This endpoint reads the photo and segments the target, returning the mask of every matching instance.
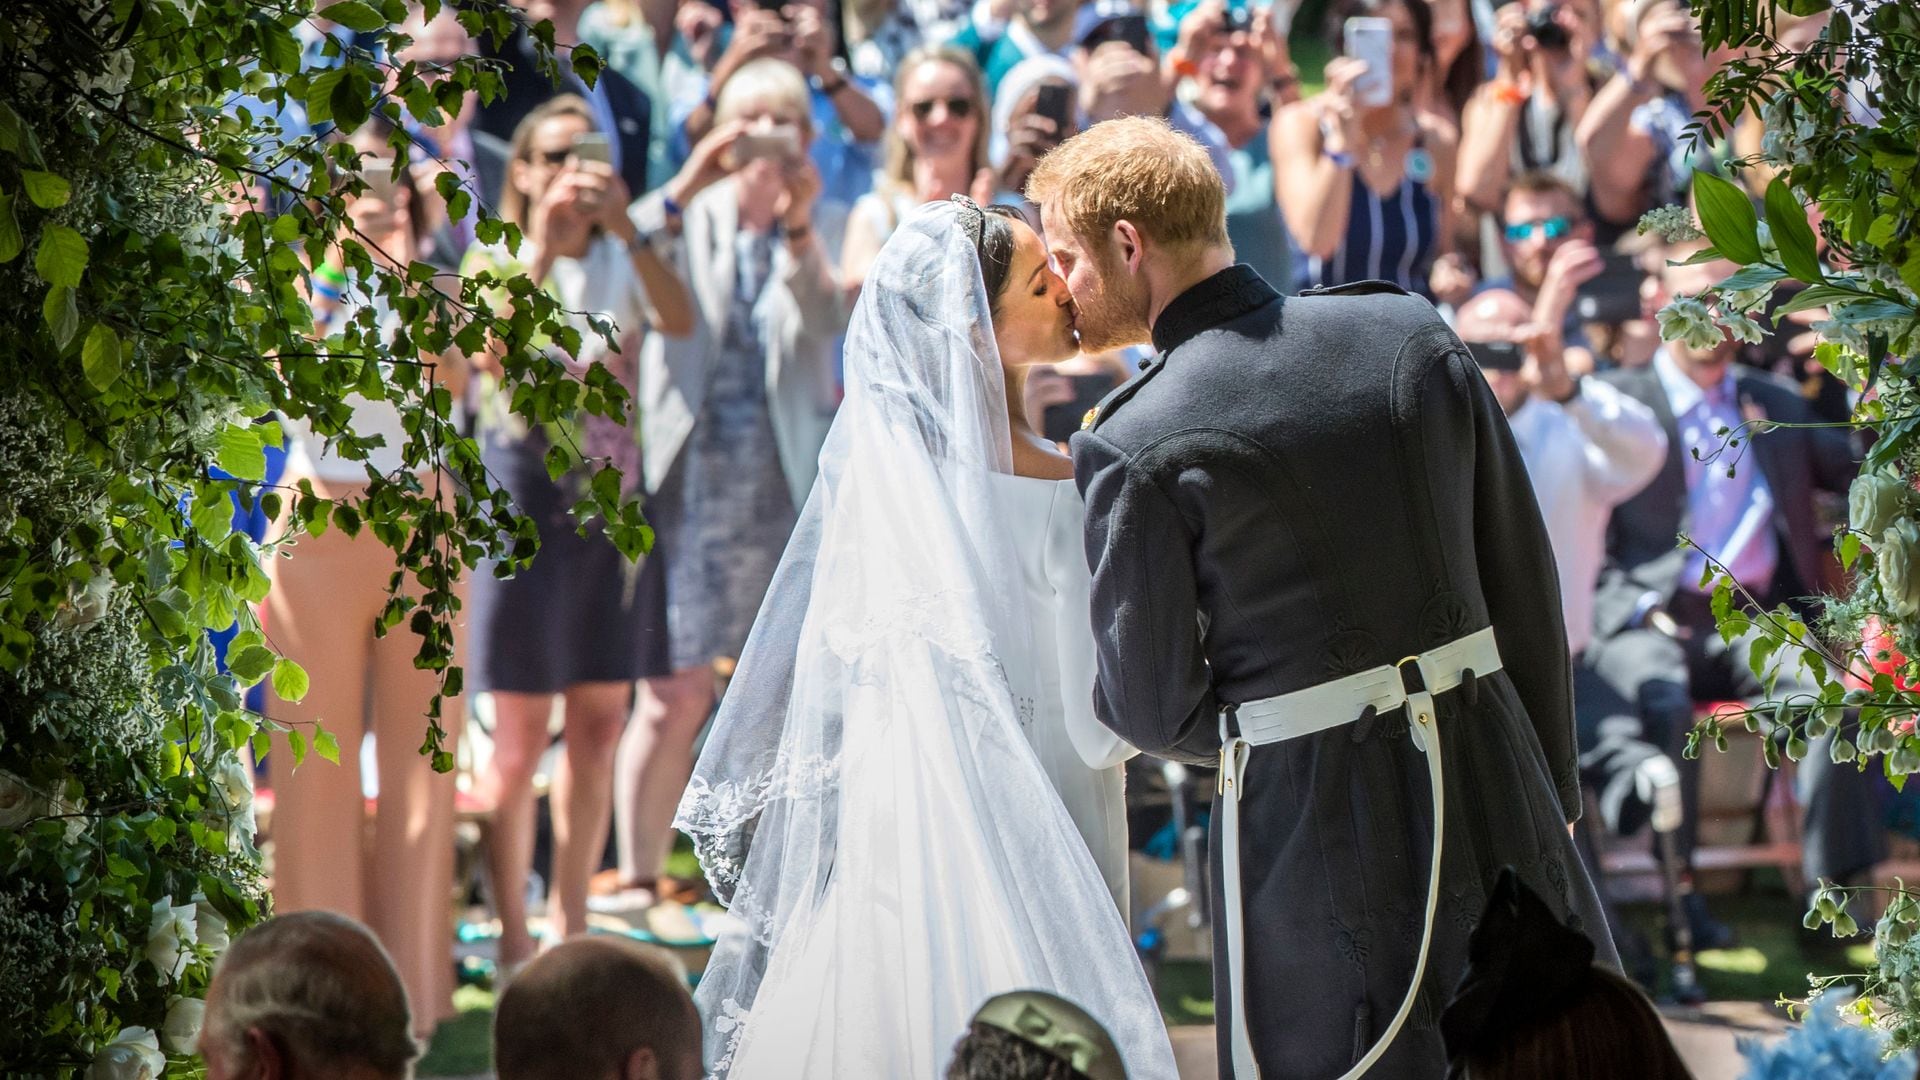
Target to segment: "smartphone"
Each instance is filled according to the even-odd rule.
[[[736,162],[740,164],[763,158],[790,160],[799,157],[799,135],[797,129],[790,125],[782,125],[767,129],[742,133],[733,145],[733,151]]]
[[[1152,56],[1151,31],[1146,15],[1134,14],[1106,19],[1091,30],[1081,42],[1081,47],[1090,52],[1109,41],[1121,41],[1142,55]]]
[[[1581,323],[1617,324],[1639,318],[1643,313],[1640,291],[1645,275],[1635,255],[1618,253],[1603,254],[1603,268],[1599,274],[1581,286],[1576,292],[1573,308],[1574,317]]]
[[[1045,407],[1042,417],[1042,434],[1048,440],[1057,443],[1068,442],[1073,434],[1081,429],[1086,414],[1097,406],[1116,386],[1113,376],[1106,374],[1077,374],[1066,376],[1073,385],[1075,393],[1073,401]]]
[[[1524,353],[1521,347],[1513,342],[1499,341],[1470,341],[1464,342],[1473,358],[1483,371],[1519,371],[1524,362]]]
[[[611,164],[611,150],[610,139],[606,134],[597,132],[584,132],[573,137],[571,148],[571,156],[578,161]]]
[[[1375,108],[1389,104],[1393,98],[1393,62],[1394,32],[1391,20],[1377,17],[1353,17],[1346,20],[1344,27],[1345,52],[1347,56],[1365,62],[1368,70],[1353,82],[1356,104]]]
[[[1059,82],[1042,83],[1038,90],[1034,114],[1050,119],[1055,125],[1057,136],[1063,138],[1070,132],[1071,93],[1069,87]]]

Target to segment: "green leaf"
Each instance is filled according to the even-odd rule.
[[[1768,186],[1765,196],[1767,219],[1771,234],[1786,269],[1796,278],[1812,285],[1826,280],[1819,264],[1816,238],[1808,221],[1806,211],[1783,178],[1776,176]]]
[[[64,350],[78,331],[79,315],[74,291],[71,287],[56,285],[49,289],[42,307],[42,313],[53,334],[56,345]]]
[[[112,328],[104,323],[95,323],[88,333],[82,348],[82,369],[87,380],[97,391],[104,391],[115,383],[122,375],[122,347],[119,337]]]
[[[256,682],[270,672],[278,659],[271,650],[259,645],[249,645],[235,652],[230,652],[227,661],[229,671],[236,677],[249,684]]]
[[[23,239],[15,216],[13,199],[14,195],[0,188],[0,264],[7,263],[18,257],[23,248]]]
[[[229,424],[220,434],[216,442],[215,463],[223,470],[238,479],[258,482],[265,481],[266,458],[258,436],[250,427],[240,424]]]
[[[322,728],[316,727],[312,742],[314,751],[324,759],[335,765],[339,765],[339,750],[337,742],[332,733]]]
[[[88,261],[88,244],[78,231],[65,225],[49,224],[43,229],[35,256],[35,271],[50,284],[74,288],[78,286]]]
[[[318,10],[317,17],[331,20],[343,27],[360,32],[369,32],[382,29],[389,25],[387,19],[372,7],[361,0],[344,0]]]
[[[64,178],[49,172],[34,170],[22,170],[21,176],[26,193],[34,205],[43,209],[55,209],[66,205],[71,195],[70,186]]]
[[[306,696],[309,688],[309,677],[302,667],[291,659],[282,657],[275,662],[272,669],[271,680],[273,690],[276,696],[286,702],[298,702]]]
[[[301,47],[289,29],[273,21],[263,18],[256,21],[262,65],[268,71],[281,74],[294,74],[300,70]]]
[[[306,735],[297,727],[290,727],[286,733],[295,768],[303,764],[308,750],[308,741]]]
[[[1822,285],[1817,285],[1801,291],[1773,311],[1776,317],[1796,312],[1860,299],[1859,294],[1849,290]]]
[[[1844,569],[1851,570],[1858,557],[1862,542],[1859,533],[1847,532],[1841,538],[1838,550]]]
[[[1774,283],[1789,277],[1786,272],[1769,264],[1760,263],[1742,268],[1720,282],[1717,288],[1724,291],[1743,291]]]
[[[1743,265],[1759,262],[1762,257],[1757,231],[1758,219],[1751,202],[1745,192],[1733,183],[1711,173],[1696,170],[1692,187],[1702,227],[1716,248],[1728,258]]]

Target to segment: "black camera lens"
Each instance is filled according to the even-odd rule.
[[[1529,33],[1542,48],[1566,48],[1570,43],[1568,33],[1556,18],[1559,8],[1556,4],[1535,10],[1530,13],[1527,20]]]

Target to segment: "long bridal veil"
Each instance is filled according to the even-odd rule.
[[[939,1077],[972,1012],[992,993],[1021,988],[1050,989],[1079,1003],[1111,1031],[1135,1080],[1175,1075],[1164,1026],[1105,882],[1023,736],[1008,679],[998,659],[1029,649],[1029,623],[1010,539],[997,525],[991,474],[1012,472],[1004,386],[977,257],[953,204],[932,204],[910,215],[883,248],[857,304],[846,340],[846,396],[821,455],[820,474],[762,608],[676,818],[738,926],[722,935],[698,989],[712,1074],[743,1079]]]

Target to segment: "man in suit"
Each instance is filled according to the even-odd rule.
[[[573,71],[569,59],[571,48],[580,43],[579,22],[589,0],[535,0],[524,5],[528,22],[552,21],[560,79],[558,87],[538,66],[535,45],[524,28],[504,42],[486,41],[486,56],[506,63],[502,76],[505,93],[479,108],[473,124],[475,144],[493,141],[510,142],[515,129],[528,112],[558,93],[575,93],[588,100],[596,119],[595,128],[609,137],[612,163],[633,199],[650,190],[647,166],[652,128],[652,109],[665,106],[652,102],[643,90],[611,68],[603,68],[592,88]],[[505,174],[491,172],[488,161],[475,164],[481,169],[482,194],[489,203],[496,206]],[[664,183],[666,176],[650,178]]]
[[[1235,257],[1225,229],[1225,187],[1202,145],[1156,118],[1134,117],[1098,123],[1042,158],[1028,184],[1074,301],[1076,329],[1088,353],[1151,340],[1159,358],[1102,404],[1071,446],[1084,498],[1098,672],[1093,701],[1098,718],[1144,752],[1222,767],[1210,839],[1221,1074],[1323,1080],[1378,1062],[1370,1077],[1441,1078],[1448,1062],[1434,1016],[1465,965],[1467,936],[1505,864],[1591,936],[1606,964],[1615,964],[1599,902],[1566,829],[1580,811],[1567,646],[1552,553],[1521,454],[1486,379],[1428,302],[1382,281],[1283,297]]]
[[[1816,420],[1794,383],[1733,363],[1736,344],[1726,337],[1710,349],[1666,341],[1649,366],[1612,371],[1601,377],[1652,408],[1668,435],[1667,462],[1646,489],[1614,510],[1596,605],[1595,640],[1585,656],[1594,676],[1637,708],[1647,741],[1678,751],[1691,727],[1695,702],[1761,698],[1764,689],[1749,667],[1754,634],[1724,642],[1700,583],[1709,556],[1766,609],[1784,602],[1812,621],[1808,597],[1830,584],[1830,542],[1813,513],[1815,491],[1845,493],[1856,467],[1845,435],[1835,428],[1779,428],[1751,439],[1741,425],[1762,419],[1795,424]],[[1808,879],[1848,880],[1863,874],[1885,855],[1868,775],[1829,759],[1829,736],[1814,741],[1797,774],[1805,812],[1804,871]],[[1660,301],[1710,288],[1735,268],[1726,261],[1666,267],[1659,273]],[[1787,649],[1771,699],[1818,690]],[[1680,836],[1682,852],[1691,852],[1697,820],[1697,762],[1682,764],[1688,806]],[[1683,260],[1699,247],[1668,252],[1669,260]],[[1697,546],[1675,546],[1681,533]],[[1740,441],[1728,447],[1722,429]]]

